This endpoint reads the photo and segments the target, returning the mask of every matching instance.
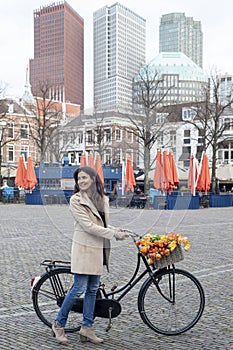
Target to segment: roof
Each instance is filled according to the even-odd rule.
[[[164,74],[178,74],[180,80],[189,81],[199,81],[208,82],[208,76],[204,73],[203,69],[196,64],[191,59],[181,52],[162,52],[147,64],[151,68],[152,72],[155,70],[161,75]]]
[[[6,113],[13,114],[25,114],[25,108],[24,108],[16,101],[12,99],[7,99],[1,99],[0,102],[0,114]],[[12,107],[12,112],[9,111],[9,106],[11,105]]]

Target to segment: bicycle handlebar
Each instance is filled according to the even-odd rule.
[[[130,236],[134,239],[140,239],[141,238],[140,235],[130,230],[126,229],[122,229],[121,231],[129,233]]]

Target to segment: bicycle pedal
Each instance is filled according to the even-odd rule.
[[[108,324],[107,329],[106,327],[106,332],[107,332],[112,328],[112,324]]]

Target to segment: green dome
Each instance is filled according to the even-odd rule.
[[[157,71],[159,75],[166,74],[170,75],[175,74],[179,75],[179,80],[189,81],[193,81],[208,82],[208,77],[204,73],[203,69],[196,64],[189,58],[184,54],[180,52],[162,52],[147,64],[150,68],[151,74],[154,74],[155,71]]]

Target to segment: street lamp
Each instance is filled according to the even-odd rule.
[[[2,158],[2,147],[3,135],[4,137],[3,132],[4,128],[7,124],[7,120],[5,119],[0,119],[0,186],[2,186],[2,176],[1,172]]]

